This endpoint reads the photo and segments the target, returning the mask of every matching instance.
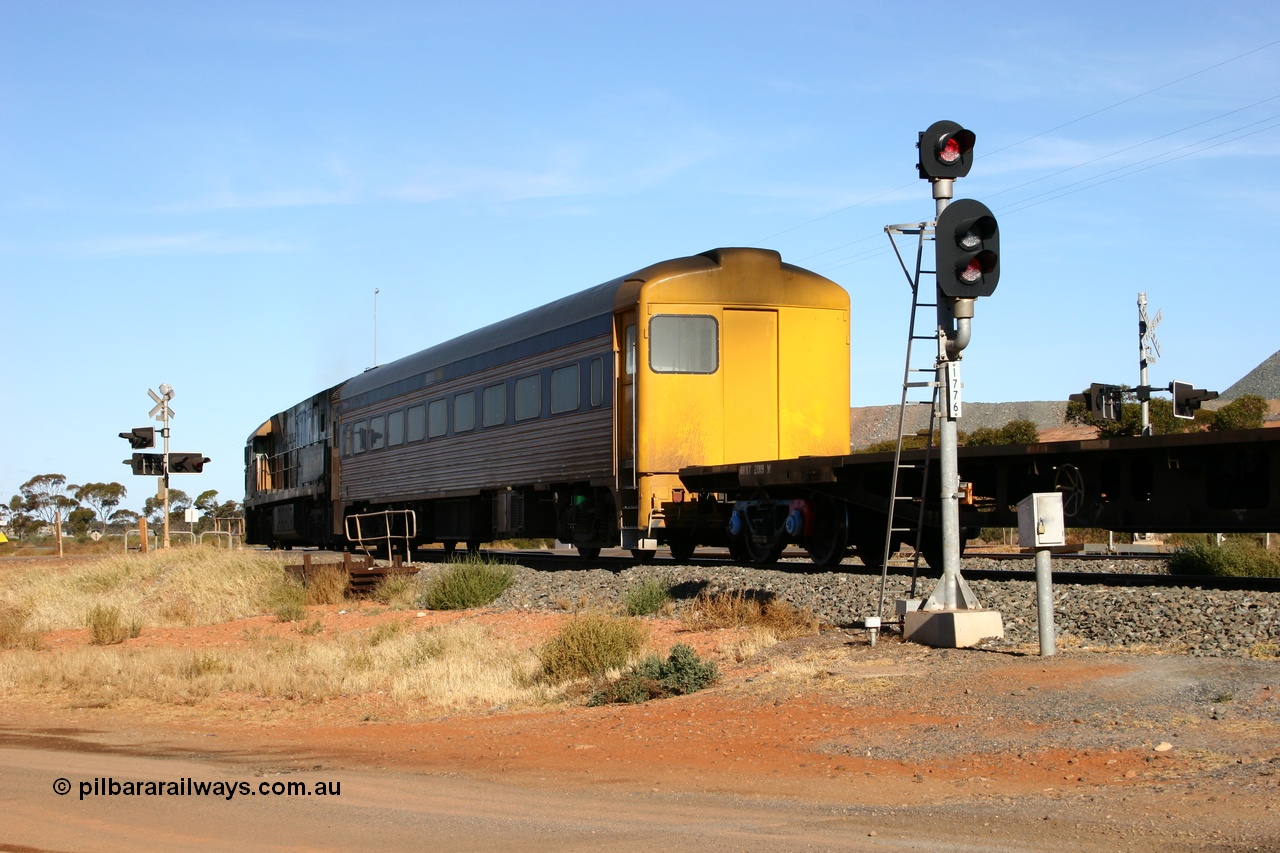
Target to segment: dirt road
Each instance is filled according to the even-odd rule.
[[[255,702],[242,696],[177,708],[116,701],[106,708],[27,697],[7,702],[0,730],[0,850],[66,851],[167,849],[412,850],[1044,850],[1280,850],[1280,685],[1275,662],[1067,651],[1051,659],[1008,653],[932,650],[887,640],[871,649],[860,636],[833,632],[779,645],[703,693],[639,705],[414,716],[371,696],[333,702]],[[325,794],[272,795],[271,786],[291,782]],[[143,784],[143,793],[109,793],[110,782]],[[190,793],[195,783],[219,783],[221,792]],[[146,782],[178,787],[146,794]]]

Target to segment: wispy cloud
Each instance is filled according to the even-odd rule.
[[[301,247],[284,241],[262,237],[229,236],[215,233],[200,233],[125,235],[92,239],[79,242],[65,248],[77,254],[95,256],[200,255],[280,253],[299,251]]]

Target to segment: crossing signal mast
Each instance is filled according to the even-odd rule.
[[[1153,318],[1148,318],[1146,293],[1139,293],[1137,302],[1139,317],[1140,384],[1132,389],[1141,406],[1141,436],[1153,435],[1149,412],[1149,402],[1153,391],[1172,393],[1173,399],[1173,416],[1180,419],[1193,419],[1202,402],[1218,398],[1218,392],[1195,388],[1188,382],[1174,381],[1167,386],[1153,387],[1148,384],[1148,370],[1162,354],[1155,332],[1162,319],[1162,312],[1158,310]],[[1122,386],[1092,383],[1088,392],[1070,395],[1069,400],[1084,403],[1089,409],[1094,420],[1098,422],[1122,420]]]
[[[163,503],[163,531],[162,548],[170,548],[169,525],[169,475],[180,473],[202,473],[204,464],[212,460],[200,453],[170,452],[169,447],[170,428],[169,421],[175,414],[168,404],[176,392],[167,384],[160,384],[158,393],[149,389],[148,394],[155,404],[148,415],[162,423],[163,453],[133,453],[130,459],[123,460],[123,464],[130,465],[133,475],[159,477],[158,493]],[[129,442],[132,448],[138,450],[155,447],[155,429],[151,427],[135,427],[129,432],[122,432],[118,435]]]

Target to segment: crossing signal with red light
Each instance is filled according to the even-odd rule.
[[[969,298],[991,295],[996,288],[1000,274],[999,257],[999,230],[997,221],[989,209],[982,203],[969,199],[959,199],[948,205],[938,218],[935,228],[936,271],[938,288],[946,297]]]
[[[1169,386],[1173,396],[1174,417],[1193,420],[1196,411],[1204,401],[1215,399],[1219,396],[1217,392],[1193,388],[1190,383],[1175,381]]]
[[[973,132],[952,121],[937,121],[921,134],[918,142],[919,154],[919,178],[931,180],[960,178],[967,175],[972,165],[972,154],[976,138]]]
[[[197,474],[202,473],[204,464],[212,460],[199,453],[169,453],[169,474]]]
[[[132,449],[145,449],[154,447],[155,443],[155,429],[152,427],[141,427],[134,428],[129,432],[118,433],[120,437],[130,442]]]
[[[133,475],[158,476],[164,476],[164,454],[152,453],[133,453],[131,459],[124,460],[124,464],[131,466]]]

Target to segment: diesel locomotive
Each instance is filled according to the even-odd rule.
[[[677,472],[688,466],[849,453],[850,300],[841,286],[813,272],[783,262],[774,250],[723,248],[655,264],[357,375],[271,417],[249,436],[246,451],[246,540],[253,544],[337,548],[379,537],[411,547],[440,542],[448,548],[510,538],[556,538],[588,557],[618,545],[644,559],[662,544],[684,557],[698,544],[742,545],[729,539],[725,503],[686,493]]]

